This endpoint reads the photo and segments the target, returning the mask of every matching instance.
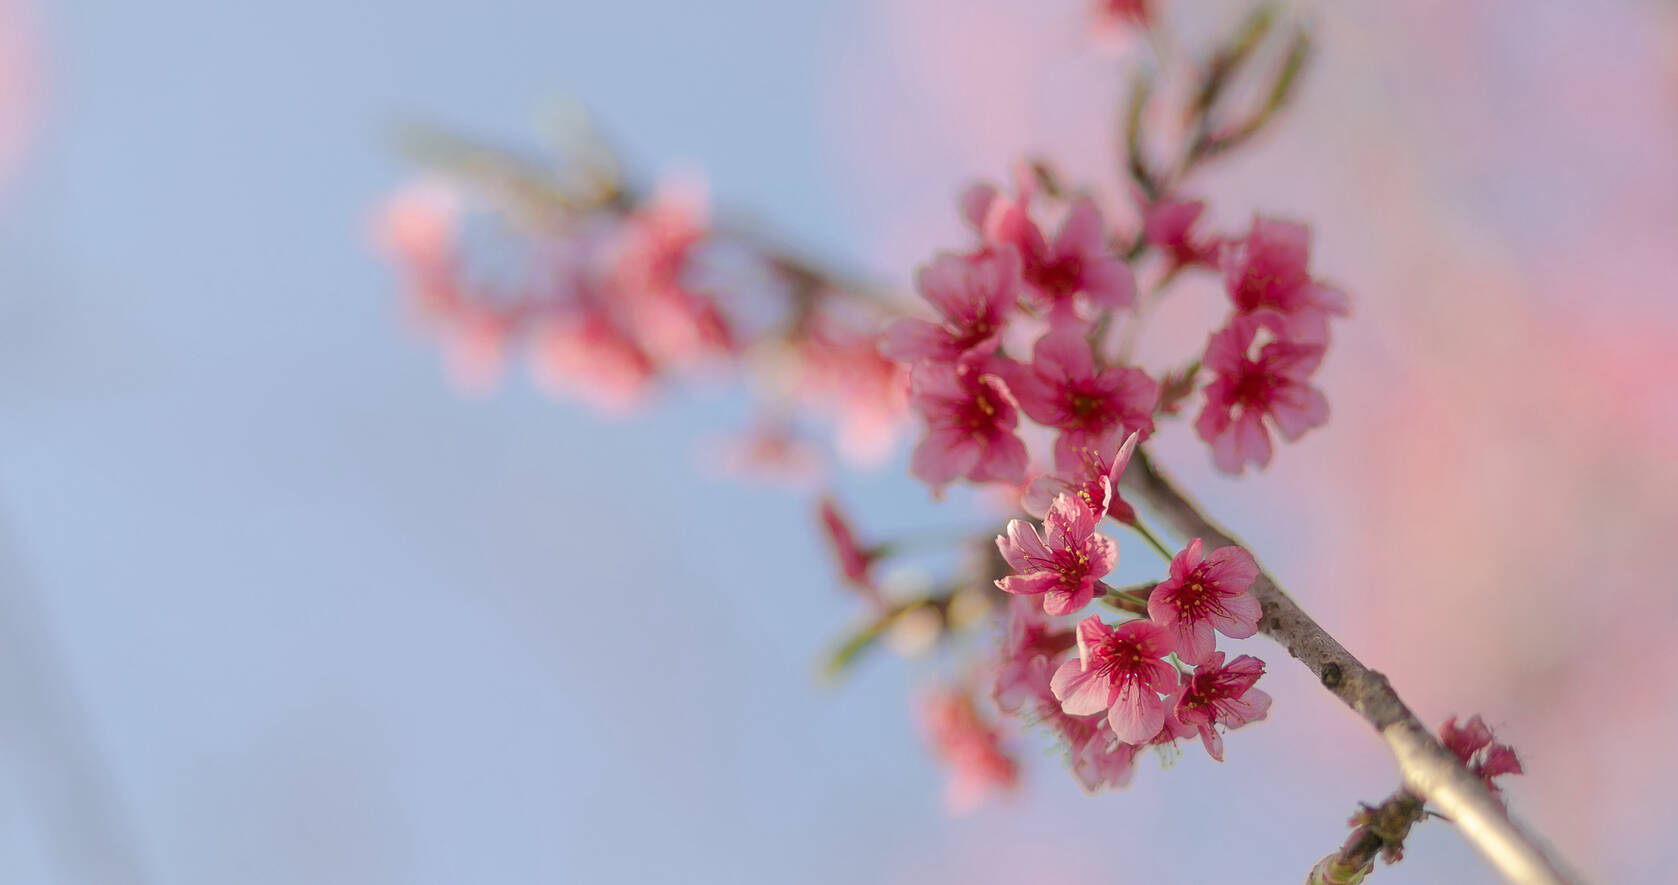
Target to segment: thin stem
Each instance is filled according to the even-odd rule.
[[[1155,551],[1168,563],[1173,560],[1175,555],[1138,517],[1135,521],[1127,525],[1150,544]]]
[[[1329,691],[1364,718],[1381,736],[1392,751],[1407,788],[1455,820],[1463,834],[1508,881],[1520,885],[1571,885],[1580,881],[1510,817],[1504,805],[1440,743],[1405,704],[1385,676],[1365,666],[1296,603],[1268,572],[1262,571],[1251,589],[1262,605],[1261,630],[1309,668]],[[1240,541],[1205,515],[1180,487],[1155,465],[1145,450],[1138,449],[1123,477],[1125,486],[1183,538],[1201,537],[1211,546],[1241,545]]]

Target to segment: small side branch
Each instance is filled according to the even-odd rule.
[[[1297,604],[1266,570],[1262,572],[1251,588],[1263,606],[1262,631],[1310,669],[1325,688],[1365,719],[1382,736],[1395,758],[1407,789],[1456,822],[1465,836],[1509,882],[1524,885],[1574,885],[1578,882],[1508,815],[1506,807],[1440,743],[1404,703],[1384,675],[1365,666]],[[1208,546],[1245,545],[1205,515],[1187,494],[1139,449],[1124,476],[1124,486],[1183,538],[1200,537]]]

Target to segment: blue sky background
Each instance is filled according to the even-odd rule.
[[[1352,801],[1382,797],[1395,785],[1380,747],[1349,721],[1322,735],[1276,721],[1231,740],[1226,766],[1192,753],[1165,773],[1146,760],[1130,793],[1085,800],[1046,755],[1023,798],[965,819],[942,814],[942,774],[928,760],[907,713],[915,672],[877,659],[836,690],[816,687],[813,661],[855,609],[833,583],[803,495],[695,474],[706,440],[741,424],[746,404],[727,391],[690,391],[649,413],[616,424],[513,383],[486,399],[462,399],[443,381],[435,352],[403,329],[394,279],[365,245],[368,212],[407,172],[382,138],[390,120],[424,118],[516,145],[533,139],[541,109],[560,95],[584,99],[641,170],[685,160],[705,168],[718,199],[775,220],[791,239],[831,256],[860,249],[819,109],[834,65],[867,65],[875,52],[849,3],[256,2],[53,2],[42,13],[50,100],[31,162],[0,204],[0,682],[5,695],[0,800],[0,880],[21,883],[1015,882],[1040,875],[1094,882],[1289,882],[1340,840]],[[876,474],[846,476],[844,499],[873,526],[905,526],[936,518],[898,459]],[[1491,881],[1447,827],[1427,826],[1387,882]],[[1269,679],[1279,703],[1328,703],[1294,667]],[[1284,566],[1286,526],[1258,525],[1253,540]],[[1307,761],[1287,752],[1302,737],[1320,749]]]

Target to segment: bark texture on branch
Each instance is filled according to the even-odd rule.
[[[1325,688],[1358,713],[1382,736],[1395,758],[1406,786],[1456,823],[1465,836],[1508,881],[1522,885],[1576,885],[1581,881],[1567,871],[1509,816],[1505,806],[1443,746],[1403,702],[1384,675],[1365,666],[1297,604],[1267,571],[1263,569],[1251,589],[1263,607],[1261,630],[1309,668]],[[1146,452],[1139,448],[1123,478],[1124,487],[1183,539],[1200,537],[1209,548],[1230,545],[1247,546],[1204,514],[1188,495],[1154,465]]]

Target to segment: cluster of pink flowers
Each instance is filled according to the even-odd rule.
[[[1029,696],[1036,700],[1027,711],[1062,736],[1081,782],[1092,789],[1091,779],[1075,767],[1091,740],[1129,760],[1141,746],[1170,744],[1198,732],[1213,759],[1224,757],[1218,726],[1231,730],[1265,717],[1271,699],[1254,685],[1265,669],[1260,661],[1245,654],[1226,663],[1224,654],[1215,650],[1215,633],[1243,639],[1256,633],[1261,609],[1249,590],[1259,571],[1251,556],[1239,547],[1224,547],[1204,557],[1198,538],[1170,561],[1169,576],[1152,587],[1145,600],[1147,615],[1111,625],[1095,614],[1084,618],[1075,627],[1075,655],[1014,637],[1052,634],[1051,628],[1038,624],[1035,610],[1014,606],[1008,641],[1002,649],[996,694],[1000,700]],[[1044,617],[1078,613],[1099,590],[1108,592],[1100,579],[1114,563],[1113,543],[1096,533],[1100,513],[1069,492],[1058,496],[1045,522],[1046,536],[1016,518],[996,543],[1015,573],[996,582],[1003,591],[1021,596],[1042,595]],[[1099,782],[1119,787],[1129,778],[1105,778]]]
[[[896,439],[907,404],[906,370],[878,350],[878,314],[857,311],[825,280],[711,226],[703,198],[692,189],[664,188],[645,201],[615,200],[559,214],[551,230],[526,236],[512,251],[523,253],[513,267],[474,268],[473,215],[464,210],[476,195],[435,181],[398,192],[377,218],[376,240],[404,277],[414,313],[425,330],[442,340],[454,378],[471,389],[493,384],[510,358],[523,354],[542,390],[578,398],[607,411],[621,412],[642,402],[660,383],[702,369],[761,373],[770,399],[760,426],[790,427],[785,415],[793,408],[825,414],[837,423],[839,452],[855,460],[878,459]],[[775,290],[790,306],[767,328],[752,309],[754,290]],[[786,438],[787,464],[802,451]]]
[[[1264,718],[1271,699],[1255,686],[1265,665],[1249,655],[1226,658],[1215,637],[1248,638],[1258,630],[1261,607],[1249,590],[1259,572],[1251,556],[1236,546],[1206,552],[1197,538],[1172,559],[1168,575],[1145,598],[1120,594],[1110,602],[1141,617],[1112,624],[1095,615],[1063,629],[1039,622],[1078,615],[1095,599],[1114,592],[1103,581],[1118,560],[1118,544],[1098,531],[1104,520],[1146,531],[1117,489],[1135,449],[1198,388],[1205,401],[1194,425],[1221,470],[1239,475],[1247,464],[1269,464],[1272,427],[1290,441],[1327,420],[1327,400],[1310,382],[1329,344],[1329,318],[1347,313],[1346,298],[1309,274],[1307,228],[1259,215],[1242,237],[1220,237],[1204,230],[1204,202],[1163,197],[1140,201],[1141,227],[1130,236],[1110,236],[1095,200],[1042,187],[1022,163],[1012,196],[988,184],[971,187],[960,199],[961,214],[978,241],[965,253],[940,253],[917,275],[917,287],[932,315],[898,320],[886,331],[881,350],[909,368],[909,405],[926,427],[911,456],[911,472],[939,493],[959,480],[1004,489],[1036,523],[1014,518],[996,543],[1010,571],[995,583],[1006,594],[1042,602],[1033,615],[1014,605],[993,696],[1003,711],[1044,725],[1063,743],[1077,779],[1089,789],[1124,785],[1137,749],[1199,735],[1211,756],[1223,759],[1222,732]],[[1227,318],[1190,368],[1169,375],[1169,391],[1115,347],[1114,329],[1143,322],[1133,260],[1152,252],[1156,294],[1182,273],[1218,274],[1230,304]],[[1060,221],[1050,234],[1038,216],[1059,209]]]

